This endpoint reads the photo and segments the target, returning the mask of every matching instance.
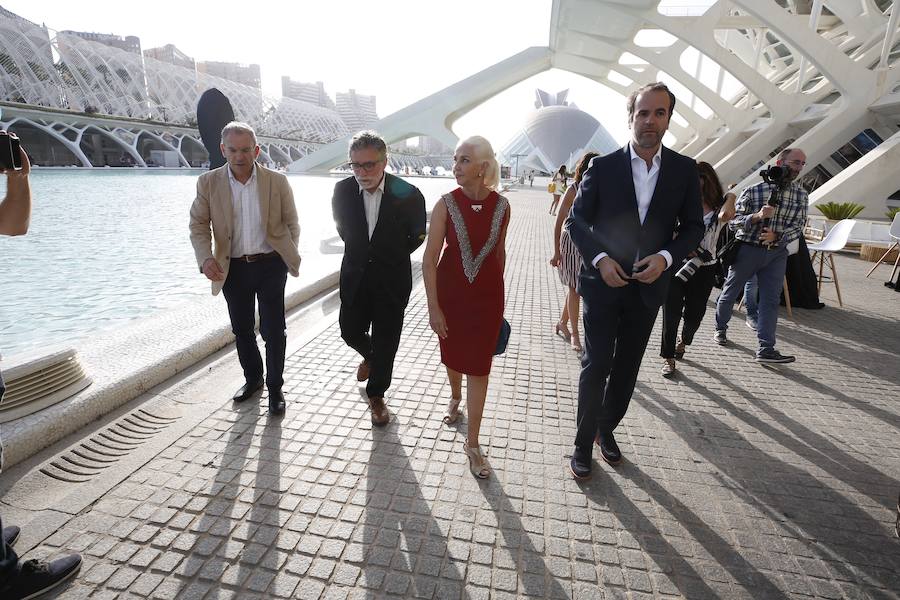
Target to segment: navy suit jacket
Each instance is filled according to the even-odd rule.
[[[337,230],[345,245],[340,275],[340,297],[343,304],[351,305],[367,271],[370,283],[381,301],[403,306],[408,303],[412,285],[410,254],[424,242],[426,234],[426,214],[424,198],[418,188],[395,176],[385,173],[385,184],[376,226],[370,241],[362,193],[355,178],[351,176],[335,184],[332,202],[333,214]]]
[[[616,151],[594,159],[582,179],[572,208],[565,225],[584,260],[578,283],[578,291],[587,302],[614,303],[624,288],[612,288],[604,282],[599,272],[591,263],[598,254],[605,252],[630,275],[636,256],[643,258],[664,249],[672,255],[673,263],[653,284],[639,284],[642,301],[650,308],[656,308],[664,304],[670,279],[688,254],[697,248],[704,232],[698,173],[693,159],[663,147],[658,179],[645,220],[640,222],[632,175],[629,145]]]

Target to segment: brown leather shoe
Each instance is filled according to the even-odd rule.
[[[383,397],[371,397],[368,399],[371,412],[371,420],[373,425],[380,426],[386,425],[389,421],[389,413],[384,401]]]
[[[370,365],[368,360],[363,360],[359,365],[357,371],[356,377],[359,382],[365,381],[369,378],[370,370]]]

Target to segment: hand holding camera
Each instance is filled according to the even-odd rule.
[[[756,221],[763,221],[767,219],[771,219],[775,215],[776,207],[771,205],[767,204],[762,206],[760,210],[754,215]]]
[[[26,178],[30,171],[30,163],[27,154],[21,147],[20,141],[17,135],[0,129],[0,168],[8,177],[15,178]]]

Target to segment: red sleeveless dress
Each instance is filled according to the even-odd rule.
[[[501,234],[505,229],[509,220],[508,201],[493,191],[481,202],[472,201],[459,188],[441,198],[448,210],[446,241],[437,269],[437,293],[439,306],[444,314],[448,331],[447,339],[439,339],[442,363],[460,373],[477,376],[488,376],[502,321],[504,305],[504,283],[498,251]]]

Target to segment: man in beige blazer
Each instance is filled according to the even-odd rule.
[[[291,188],[285,176],[255,163],[260,151],[254,131],[247,123],[231,122],[223,128],[221,150],[228,164],[199,176],[197,194],[190,211],[190,236],[200,270],[212,283],[213,296],[223,291],[246,383],[232,396],[235,402],[245,401],[265,384],[268,390],[270,415],[284,414],[285,402],[282,390],[286,343],[286,331],[284,295],[287,273],[297,277],[301,259],[298,252],[299,225]],[[265,376],[263,380],[263,363],[255,338],[255,304],[259,301],[260,331],[266,346]]]

